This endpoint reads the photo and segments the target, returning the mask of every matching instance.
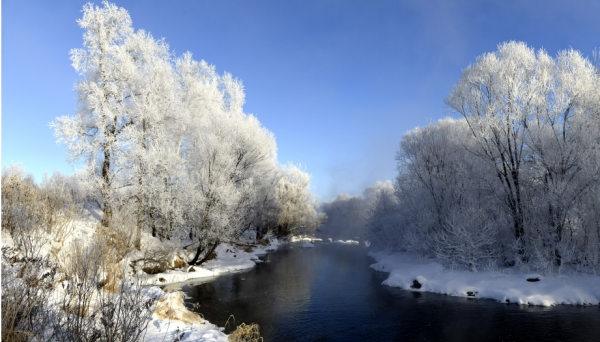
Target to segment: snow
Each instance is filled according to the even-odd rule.
[[[155,313],[149,323],[144,335],[143,340],[147,342],[154,342],[173,341],[183,333],[184,334],[180,341],[187,341],[224,342],[228,341],[227,335],[222,332],[221,329],[205,320],[199,316],[188,311],[183,304],[183,292],[178,292],[166,293],[157,287],[148,288],[148,295],[152,295],[156,297],[164,297],[163,301],[159,303],[159,308]],[[167,313],[169,317],[165,318],[163,313]]]
[[[314,237],[312,236],[305,235],[302,235],[298,236],[292,236],[291,238],[291,242],[296,242],[309,241],[307,242],[323,241],[323,239]]]
[[[341,244],[359,244],[359,242],[354,240],[337,240],[332,243]]]
[[[172,270],[154,275],[147,275],[144,280],[146,284],[162,285],[182,283],[202,278],[206,279],[230,272],[235,272],[254,267],[257,263],[270,262],[269,260],[262,261],[259,257],[277,249],[281,243],[272,236],[268,236],[270,243],[265,246],[256,245],[252,248],[252,252],[246,252],[233,244],[220,244],[216,250],[217,257],[204,263],[200,266],[193,266],[195,272],[189,272],[190,267],[180,270]],[[165,319],[153,317],[147,329],[144,341],[149,342],[157,342],[172,341],[183,333],[182,342],[189,341],[228,341],[227,337],[220,328],[204,320],[198,324],[186,324],[182,321]],[[181,304],[177,309],[184,313],[189,311]],[[176,295],[168,294],[176,297],[183,292],[174,292]],[[167,300],[171,306],[173,301]],[[161,277],[165,282],[158,281]],[[153,288],[160,290],[157,286]]]
[[[311,248],[315,247],[315,245],[309,242],[306,242],[304,243],[299,247],[304,248]]]
[[[201,318],[189,321],[195,314],[185,308],[183,301],[183,292],[165,292],[157,286],[176,284],[170,288],[176,289],[184,283],[201,279],[208,280],[221,274],[240,271],[254,267],[257,263],[270,262],[259,258],[269,252],[276,251],[280,243],[277,239],[268,234],[269,245],[252,245],[250,253],[243,250],[250,246],[239,247],[233,244],[222,244],[217,247],[216,252],[217,257],[199,266],[187,267],[180,269],[169,270],[165,272],[152,275],[144,273],[141,269],[137,269],[137,275],[141,277],[141,283],[146,287],[145,294],[150,297],[164,297],[158,305],[168,306],[170,318],[158,317],[156,311],[153,316],[144,334],[143,341],[156,342],[173,341],[183,333],[184,337],[178,341],[215,341],[224,342],[228,340],[222,329]],[[51,241],[41,250],[45,253],[49,253],[53,248],[60,247],[60,253],[68,253],[70,244],[77,240],[85,245],[91,242],[95,233],[95,229],[101,219],[102,213],[100,209],[94,206],[86,205],[81,217],[76,220],[73,232],[62,242]],[[192,256],[181,249],[181,244],[157,239],[144,232],[142,238],[142,248],[170,248],[181,251],[174,254],[173,258],[180,257],[190,260]],[[130,265],[132,261],[142,259],[145,253],[139,251],[135,251],[128,254],[119,264],[126,266],[131,271]],[[13,242],[9,235],[2,233],[2,246],[12,246]],[[59,298],[62,290],[62,286],[56,286],[54,297]]]
[[[233,244],[220,244],[215,251],[218,256],[214,259],[206,262],[200,266],[193,266],[194,272],[189,272],[190,268],[175,270],[169,270],[163,273],[153,275],[139,274],[143,279],[143,283],[147,285],[163,285],[187,282],[191,280],[214,277],[226,273],[240,271],[254,267],[256,264],[264,262],[259,257],[277,249],[280,243],[277,239],[269,236],[270,243],[266,246],[254,245],[257,247],[252,247],[252,252],[246,252]],[[190,253],[186,258],[187,260],[191,259],[192,255]]]
[[[467,297],[467,291],[473,297],[494,299],[500,302],[547,306],[551,306],[559,304],[582,305],[600,305],[600,277],[577,274],[568,276],[560,275],[544,277],[538,274],[495,272],[488,271],[476,272],[449,270],[445,268],[439,263],[412,257],[401,253],[370,252],[369,255],[378,262],[369,267],[379,271],[390,273],[389,277],[381,284],[414,291],[424,291],[456,296]],[[422,285],[419,289],[412,288],[415,279]],[[540,280],[536,282],[526,281],[535,278]]]

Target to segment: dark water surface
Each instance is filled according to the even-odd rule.
[[[223,327],[230,315],[234,315],[237,323],[259,323],[264,341],[600,341],[600,307],[557,306],[548,308],[502,304],[492,300],[452,297],[438,294],[413,292],[381,285],[388,275],[368,268],[375,261],[366,255],[368,250],[364,246],[315,243],[315,248],[303,249],[297,244],[282,247],[269,255],[270,263],[263,263],[248,271],[220,276],[206,283],[185,286],[183,290],[191,297],[185,302],[201,304],[196,310],[212,323]]]

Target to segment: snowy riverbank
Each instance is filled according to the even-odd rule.
[[[222,243],[215,249],[215,257],[199,266],[189,266],[185,261],[193,259],[193,248],[186,250],[182,246],[189,245],[190,241],[162,241],[143,231],[141,242],[141,251],[132,250],[116,264],[123,270],[123,276],[128,277],[136,276],[138,281],[136,286],[143,286],[142,295],[150,299],[158,299],[157,308],[152,315],[146,330],[142,335],[142,340],[155,342],[172,341],[228,341],[228,337],[220,327],[205,320],[201,316],[190,311],[184,305],[185,293],[176,290],[183,284],[202,279],[206,281],[219,275],[251,268],[264,261],[258,257],[277,250],[280,243],[274,236],[268,234],[262,242],[256,244],[250,236],[237,242],[240,244]],[[93,245],[102,214],[99,208],[92,206],[86,206],[74,223],[71,231],[60,241],[53,240],[50,235],[41,237],[49,242],[39,249],[42,257],[52,255],[61,260],[67,259],[75,246],[88,246]],[[146,274],[142,260],[158,254],[170,257],[168,270],[154,274]],[[66,282],[61,286],[56,286],[50,298],[54,298],[53,302],[60,303]],[[14,243],[10,235],[2,233],[2,247],[13,247]],[[136,288],[131,288],[134,294]],[[111,296],[109,292],[102,293]]]
[[[169,284],[176,288],[182,283],[196,280],[210,278],[226,273],[239,271],[253,267],[258,263],[265,262],[258,257],[277,249],[280,243],[277,239],[270,237],[268,245],[253,247],[251,252],[230,244],[223,244],[217,247],[215,259],[206,262],[201,266],[190,266],[177,270],[171,270],[153,275],[147,275],[144,281],[148,284],[165,285]],[[144,338],[145,342],[155,342],[172,341],[179,337],[179,341],[220,341],[224,342],[228,340],[221,328],[203,319],[196,320],[185,318],[191,313],[183,304],[183,293],[178,291],[170,293],[166,293],[155,285],[149,290],[160,294],[166,298],[165,304],[168,308],[178,312],[176,319],[164,319],[155,314],[149,324]]]
[[[413,291],[423,291],[463,297],[489,298],[505,303],[512,303],[547,306],[560,304],[581,305],[600,305],[600,277],[583,275],[560,275],[549,277],[544,277],[538,274],[512,273],[508,270],[495,272],[476,272],[447,270],[441,264],[420,259],[398,253],[391,254],[383,252],[369,252],[369,256],[373,257],[377,262],[369,267],[379,271],[390,273],[389,277],[381,284]]]
[[[217,257],[204,263],[200,266],[188,266],[184,268],[169,270],[165,272],[149,275],[139,272],[138,276],[142,277],[145,285],[155,285],[160,286],[185,282],[196,279],[207,278],[217,276],[221,274],[238,271],[254,267],[258,263],[264,262],[258,257],[278,249],[280,242],[272,236],[267,236],[269,243],[265,245],[254,245],[249,249],[226,243],[219,245],[215,251]],[[193,256],[191,252],[183,252],[185,260],[190,260]],[[144,240],[150,240],[151,237],[146,236]]]

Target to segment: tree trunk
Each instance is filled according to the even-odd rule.
[[[216,249],[220,243],[217,239],[217,241],[213,246],[208,253],[205,254],[204,258],[197,263],[197,265],[200,265],[205,262]]]
[[[260,225],[256,230],[256,241],[258,241],[262,240],[265,234],[263,229]]]
[[[135,243],[135,249],[140,250],[141,250],[141,245],[142,223],[142,212],[143,208],[142,197],[142,179],[141,176],[139,180],[138,199],[137,221],[137,227]]]
[[[203,250],[202,246],[200,243],[194,257],[189,263],[191,265],[200,265],[206,261],[209,257],[215,250],[219,244],[219,240],[217,240],[210,250],[205,254],[203,258],[199,261],[198,260]]]
[[[151,219],[152,231],[152,237],[156,237],[157,233],[157,231],[154,217],[153,210],[151,207],[149,213]]]
[[[106,145],[104,148],[104,158],[102,170],[102,175],[104,183],[102,187],[102,194],[104,202],[103,211],[102,226],[107,228],[112,220],[112,208],[110,196],[110,177],[109,179],[110,161],[111,156],[110,154],[110,150]]]
[[[136,238],[135,243],[135,247],[137,250],[141,250],[142,221],[143,221],[143,182],[145,174],[144,161],[140,160],[140,167],[138,183],[138,195],[137,226]],[[146,121],[144,118],[142,121],[142,135],[141,139],[142,151],[146,152],[146,145],[145,141],[146,131]]]
[[[196,253],[194,257],[188,264],[191,265],[196,265],[194,264],[198,261],[199,257],[203,250],[202,244],[200,242],[199,244]]]

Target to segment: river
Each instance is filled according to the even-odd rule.
[[[243,272],[224,275],[203,282],[185,285],[182,290],[190,297],[185,301],[190,309],[202,313],[207,320],[222,327],[230,316],[234,315],[236,323],[259,323],[264,341],[600,341],[600,310],[598,306],[587,307],[569,306],[541,307],[499,303],[489,299],[469,299],[430,293],[413,292],[381,285],[388,275],[368,268],[375,261],[367,255],[368,249],[362,245],[341,245],[316,242],[314,248],[300,248],[298,244],[280,246],[279,250],[264,257],[271,262],[257,264],[255,268]]]

